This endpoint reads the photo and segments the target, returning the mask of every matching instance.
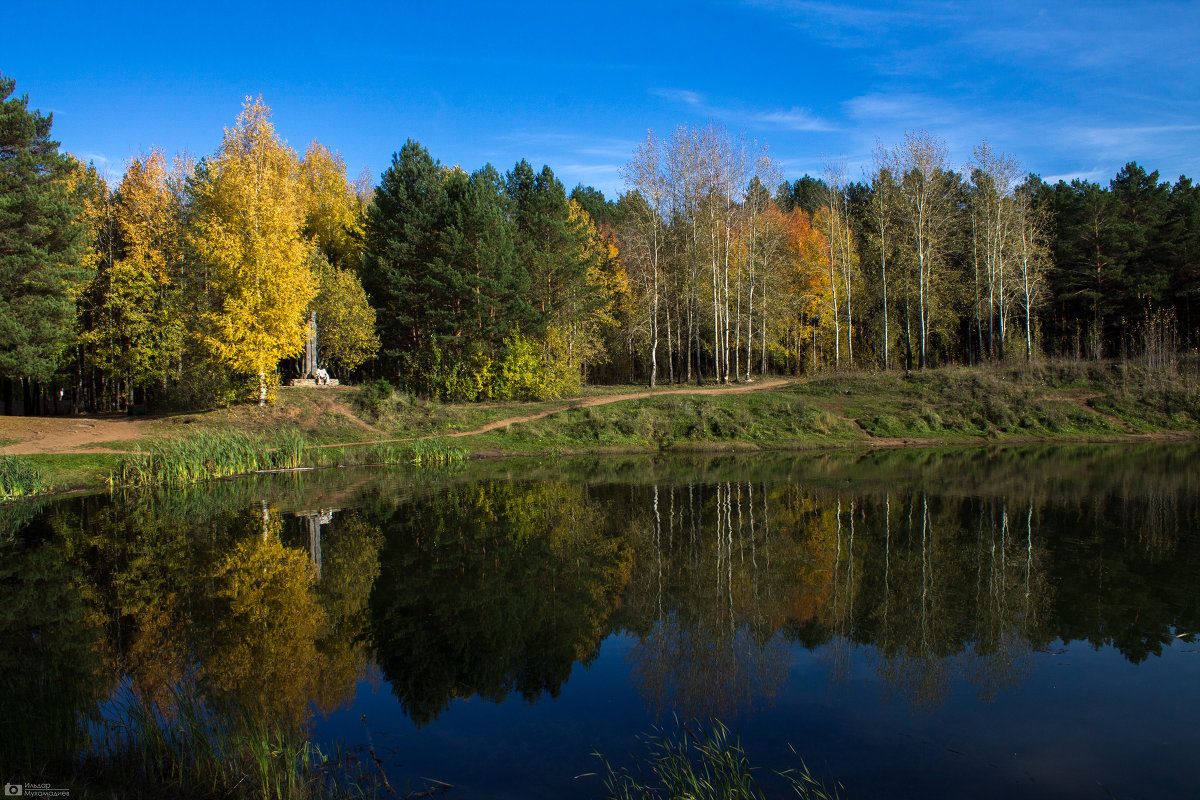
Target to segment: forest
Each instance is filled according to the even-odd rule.
[[[912,131],[893,146],[877,145],[868,174],[852,175],[844,162],[828,162],[822,174],[787,181],[766,146],[713,124],[647,134],[623,169],[625,192],[615,199],[582,184],[569,192],[550,167],[520,161],[503,173],[489,163],[471,172],[442,163],[415,140],[404,142],[381,177],[349,178],[340,154],[314,139],[301,156],[277,136],[263,100],[250,98],[215,152],[197,157],[151,150],[131,160],[116,186],[53,141],[51,117],[31,108],[12,78],[0,76],[0,390],[6,414],[118,410],[131,405],[187,409],[271,400],[279,383],[296,376],[315,313],[319,363],[341,380],[385,380],[416,396],[444,400],[541,399],[569,395],[586,383],[729,383],[771,374],[808,374],[828,370],[915,370],[942,365],[1044,359],[1146,358],[1151,366],[1167,364],[1198,344],[1193,308],[1200,299],[1200,190],[1185,176],[1171,183],[1131,161],[1105,185],[1085,180],[1049,184],[983,141],[965,165],[951,165],[946,142],[925,131]]]

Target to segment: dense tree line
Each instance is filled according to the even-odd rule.
[[[545,398],[574,391],[584,381],[742,381],[773,372],[806,373],[832,368],[904,368],[1057,355],[1079,358],[1144,357],[1165,365],[1197,339],[1199,189],[1183,176],[1173,186],[1131,162],[1107,186],[1080,180],[1051,186],[983,143],[962,170],[949,165],[945,143],[925,132],[910,133],[894,148],[877,147],[870,174],[854,180],[840,163],[788,184],[764,147],[716,127],[682,126],[665,138],[650,133],[624,168],[626,192],[614,200],[585,185],[568,193],[551,169],[520,161],[504,174],[489,164],[471,173],[441,164],[419,143],[407,141],[374,187],[366,177],[350,182],[340,156],[315,141],[302,157],[277,138],[262,100],[250,100],[216,152],[198,159],[152,151],[133,160],[115,188],[50,139],[51,124],[2,77],[0,94],[0,389],[8,413],[19,395],[25,410],[110,409],[132,404],[207,406],[244,399],[268,400],[276,381],[295,374],[316,314],[318,360],[338,377],[382,377],[426,398]]]

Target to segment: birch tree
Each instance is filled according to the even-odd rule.
[[[631,210],[624,229],[625,259],[632,278],[648,294],[647,321],[650,342],[649,349],[650,362],[649,387],[656,387],[658,372],[659,306],[665,242],[665,220],[670,189],[666,184],[663,168],[662,146],[651,130],[623,170],[623,178],[641,201],[630,203]]]
[[[224,140],[214,158],[201,166],[195,188],[195,224],[190,238],[198,254],[210,267],[210,281],[217,296],[214,308],[206,314],[207,339],[218,360],[236,372],[258,376],[260,405],[265,405],[268,393],[267,373],[274,370],[280,358],[293,356],[303,349],[307,333],[305,312],[316,290],[307,263],[307,245],[301,234],[305,207],[296,154],[277,138],[262,99],[247,100],[234,128],[226,130]]]
[[[942,273],[954,210],[950,200],[946,164],[947,152],[945,143],[925,131],[907,132],[903,142],[894,154],[894,160],[902,176],[900,184],[899,207],[903,220],[909,258],[913,261],[917,286],[919,337],[919,365],[922,369],[928,365],[928,344],[932,314],[939,300],[936,292],[943,277]]]
[[[988,324],[988,355],[1003,360],[1008,321],[1011,311],[1008,300],[1014,288],[1011,284],[1015,238],[1019,238],[1014,228],[1014,210],[1013,186],[1018,173],[1017,161],[1005,154],[993,152],[986,140],[975,148],[971,168],[972,185],[972,239],[978,300],[976,304],[977,324],[982,327],[982,304],[986,304]],[[981,250],[983,271],[986,290],[981,296],[978,288]]]
[[[873,150],[873,172],[871,176],[871,201],[869,213],[873,228],[872,235],[879,249],[882,310],[882,349],[884,370],[890,369],[889,353],[890,334],[888,314],[888,285],[887,262],[889,251],[894,248],[892,233],[894,223],[897,188],[891,154],[880,145]]]
[[[1019,265],[1019,287],[1018,294],[1023,310],[1025,333],[1026,361],[1031,360],[1033,351],[1033,322],[1035,311],[1042,303],[1046,294],[1046,273],[1051,264],[1049,237],[1050,222],[1045,208],[1036,204],[1034,196],[1035,186],[1030,180],[1016,189],[1013,199],[1016,229],[1019,233],[1020,250],[1017,258]]]

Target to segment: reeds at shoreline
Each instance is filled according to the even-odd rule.
[[[49,490],[50,483],[40,470],[27,459],[19,456],[5,455],[0,457],[0,500],[8,500],[36,494]]]
[[[238,432],[202,432],[179,438],[152,441],[146,448],[129,454],[122,459],[109,478],[109,489],[154,486],[181,486],[208,480],[248,475],[260,472],[324,467],[398,465],[431,466],[463,461],[468,456],[465,449],[448,446],[437,440],[415,440],[403,443],[383,443],[346,447],[316,447],[307,445],[302,434],[291,429],[274,434],[250,434]]]

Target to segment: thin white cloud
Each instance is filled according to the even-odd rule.
[[[801,132],[825,132],[837,130],[830,122],[815,115],[807,109],[796,106],[788,108],[752,109],[708,103],[705,96],[697,91],[678,89],[651,89],[651,94],[686,107],[696,114],[720,120],[735,126],[761,129],[770,128]]]
[[[813,32],[833,44],[845,47],[867,46],[875,37],[886,35],[899,28],[923,27],[949,24],[950,20],[959,16],[957,6],[951,3],[921,2],[898,4],[883,8],[869,8],[845,2],[814,2],[810,0],[747,0],[746,5],[784,16],[797,26]]]
[[[750,118],[761,124],[777,126],[794,131],[829,131],[833,129],[828,122],[817,117],[807,110],[796,107],[786,110],[776,110],[753,113]]]
[[[1076,179],[1081,180],[1095,182],[1102,182],[1112,177],[1114,173],[1110,170],[1099,168],[1094,168],[1090,170],[1070,172],[1061,174],[1051,175],[1043,177],[1044,181],[1050,184],[1055,184],[1061,181],[1069,183]]]
[[[843,102],[843,108],[850,118],[864,122],[915,124],[925,127],[960,121],[962,113],[941,99],[915,94],[874,93],[851,98]]]
[[[700,93],[690,90],[666,88],[660,89],[651,89],[650,94],[660,97],[669,101],[691,106],[701,106],[704,102],[704,97]]]
[[[1118,126],[1094,126],[1079,129],[1077,135],[1089,144],[1100,147],[1116,147],[1127,148],[1144,143],[1146,139],[1167,135],[1200,131],[1200,125],[1192,124],[1169,124],[1167,125]]]
[[[561,173],[586,177],[615,176],[619,174],[623,164],[589,164],[577,163],[575,164],[563,164],[558,169]]]
[[[637,146],[638,142],[630,140],[615,140],[602,141],[580,147],[575,150],[580,155],[612,159],[627,159]]]

